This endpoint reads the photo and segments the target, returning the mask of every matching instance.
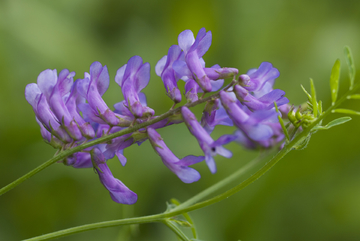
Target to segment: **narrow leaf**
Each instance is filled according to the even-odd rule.
[[[186,221],[173,219],[169,219],[170,221],[175,223],[181,226],[186,227],[192,227],[192,225],[188,222]]]
[[[313,80],[310,77],[311,93],[312,98],[311,102],[313,106],[313,114],[315,118],[317,117],[317,113],[318,109],[317,111],[318,108],[317,107],[316,92]]]
[[[339,85],[340,67],[340,61],[341,60],[337,59],[332,69],[330,79],[330,85],[332,101],[332,105],[334,105],[336,101],[338,93]]]
[[[335,126],[343,124],[351,120],[353,118],[349,117],[342,117],[337,119],[336,119],[330,122],[325,126],[316,126],[311,130],[313,131],[322,130],[326,130],[331,128]]]
[[[312,101],[312,97],[311,96],[301,84],[301,87],[304,92],[307,96],[309,101],[311,102]]]
[[[354,63],[351,51],[349,47],[347,46],[345,46],[344,50],[346,58],[346,62],[348,66],[349,70],[350,84],[350,90],[352,89],[354,84],[355,74],[356,72]]]
[[[330,122],[326,125],[326,128],[330,128],[335,126],[340,125],[349,121],[353,118],[349,117],[342,117],[337,119],[336,119]]]
[[[310,130],[314,133],[319,130],[325,130],[329,129],[324,126],[316,126]]]
[[[282,118],[280,118],[282,117],[278,115],[278,119],[284,133],[286,137],[286,141],[289,141],[290,139],[288,132],[285,126]],[[276,110],[276,112],[280,112],[279,111],[276,101],[274,101],[274,105]]]
[[[322,103],[321,99],[318,103],[319,111],[320,114],[324,113],[323,112]]]
[[[196,229],[194,223],[191,218],[189,214],[187,213],[183,213],[182,215],[184,216],[187,221],[191,226],[190,226],[194,237],[195,239],[197,238],[197,234]],[[174,205],[179,206],[180,204],[180,202],[176,199],[173,198],[170,200]]]
[[[360,94],[355,94],[353,95],[347,96],[347,99],[360,99]]]
[[[349,114],[360,115],[360,112],[354,111],[355,110],[343,109],[336,109],[332,110],[332,113],[340,113]]]

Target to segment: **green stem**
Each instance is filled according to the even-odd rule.
[[[140,129],[156,123],[169,117],[181,111],[181,107],[178,107],[150,120],[122,130],[112,134],[104,136],[92,141],[84,143],[73,148],[62,151],[56,156],[50,159],[36,168],[21,177],[4,187],[0,189],[0,196],[5,193],[12,189],[34,175],[49,166],[75,153],[92,146],[109,141],[117,137],[134,132]],[[214,98],[219,98],[219,92],[212,95],[194,102],[183,105],[190,108],[205,102]]]
[[[164,220],[163,223],[171,229],[182,241],[190,241],[190,240],[176,225],[172,222],[168,220]]]
[[[174,208],[172,211],[160,214],[119,220],[115,220],[96,223],[84,225],[63,230],[32,238],[27,240],[28,241],[48,240],[86,231],[102,228],[112,227],[122,225],[136,224],[154,222],[164,222],[164,219],[185,213],[211,205],[227,198],[251,184],[264,174],[289,152],[290,152],[295,145],[305,137],[310,134],[312,128],[316,126],[321,121],[334,109],[346,100],[347,96],[353,94],[360,86],[358,83],[353,89],[348,91],[344,96],[337,101],[337,103],[329,108],[323,113],[307,128],[300,133],[279,151],[273,158],[254,174],[244,181],[233,188],[217,196],[202,202],[194,204],[193,203],[214,192],[219,188],[227,184],[222,181],[214,185],[214,188],[210,188],[202,192],[180,205]],[[232,180],[235,179],[235,174],[228,177]],[[243,173],[242,169],[238,170],[239,175]],[[249,169],[249,167],[244,169]]]

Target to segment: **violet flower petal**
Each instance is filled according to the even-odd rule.
[[[113,201],[124,204],[132,204],[136,203],[137,199],[137,195],[127,187],[119,180],[113,177],[112,173],[107,165],[104,157],[102,153],[98,148],[94,148],[91,152],[91,158],[100,180],[104,187],[108,190]]]
[[[147,131],[150,143],[151,143],[154,149],[161,158],[164,164],[173,172],[185,183],[191,183],[199,180],[200,176],[199,172],[192,168],[187,166],[205,159],[202,157],[185,157],[184,159],[180,160],[176,157],[166,145],[159,134],[152,128],[148,128]]]

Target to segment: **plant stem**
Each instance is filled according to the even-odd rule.
[[[176,225],[172,222],[168,220],[164,220],[163,223],[171,229],[182,241],[190,241],[190,240]]]

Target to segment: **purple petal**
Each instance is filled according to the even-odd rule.
[[[256,147],[255,143],[250,139],[240,130],[236,130],[234,133],[235,138],[236,137],[235,141],[242,145],[246,148],[251,149],[255,149]]]
[[[231,158],[232,156],[232,152],[221,146],[217,146],[216,149],[216,153],[222,156],[227,158]]]
[[[260,101],[268,103],[271,103],[279,99],[285,95],[285,92],[284,91],[279,89],[276,89],[270,92],[271,93],[266,94],[259,98],[259,102]]]
[[[122,115],[128,116],[133,118],[134,117],[133,115],[127,106],[126,100],[122,100],[124,101],[119,102],[115,104],[114,103],[115,113],[118,113]],[[142,95],[139,95],[139,99],[140,97]],[[139,94],[141,94],[140,92]],[[141,102],[141,99],[140,100]]]
[[[135,91],[138,93],[144,88],[148,85],[150,78],[150,64],[148,63],[144,63],[137,72],[135,76],[134,83]]]
[[[139,69],[141,67],[142,63],[142,58],[139,56],[134,56],[130,58],[127,64],[127,66],[124,74],[123,81],[123,82],[126,81],[129,77],[133,77]],[[122,84],[123,85],[125,83],[122,83]]]
[[[178,76],[181,78],[185,76],[189,78],[192,78],[192,73],[188,67],[185,61],[178,60],[173,63],[172,67]]]
[[[186,30],[182,32],[181,32],[178,37],[178,42],[181,49],[185,52],[187,52],[193,44],[195,40],[194,36],[191,30]]]
[[[25,89],[25,97],[28,102],[31,106],[35,107],[37,103],[36,101],[36,97],[41,94],[41,92],[37,84],[33,83],[29,84],[28,84]]]
[[[196,52],[195,51],[193,52],[189,52],[186,56],[186,62],[190,70],[193,74],[195,78],[196,81],[203,90],[203,91],[207,92],[211,92],[212,88],[210,81],[210,80],[206,75],[204,71],[203,67],[202,67]]]
[[[58,83],[57,81],[57,87],[59,90],[60,94],[62,97],[69,93],[73,85],[73,77],[75,76],[75,72],[71,72],[71,74],[66,68],[59,73]]]
[[[217,169],[216,168],[216,164],[214,160],[214,159],[210,153],[208,154],[206,154],[205,157],[205,161],[209,169],[213,174],[216,173]]]
[[[75,168],[88,168],[93,167],[93,165],[91,159],[91,155],[88,153],[83,152],[79,152],[75,154],[76,156],[75,162],[72,164],[70,165],[73,166]]]
[[[89,78],[84,78],[86,79],[81,79],[77,80],[77,87],[76,87],[78,92],[82,97],[86,99],[87,98],[87,94],[89,86],[90,80]]]
[[[101,97],[105,92],[106,92],[109,86],[109,76],[107,66],[104,66],[102,69],[100,74],[99,75],[96,83],[97,89]]]
[[[187,167],[186,163],[183,162],[184,159],[189,162],[195,162],[200,161],[199,159],[203,160],[203,158],[199,158],[193,157],[185,158],[182,160],[179,160],[171,151],[166,145],[160,135],[152,128],[148,128],[147,131],[149,140],[154,149],[161,158],[164,164],[173,172],[185,183],[191,183],[200,180],[200,175],[195,169]]]
[[[233,124],[232,120],[231,120],[226,112],[226,110],[222,107],[220,108],[216,111],[215,122],[220,125],[231,126],[233,126]]]
[[[57,82],[57,74],[56,70],[52,70],[48,69],[43,71],[38,75],[37,82],[39,88],[41,91],[45,96],[47,100],[49,99],[53,89]]]
[[[187,156],[181,159],[180,161],[182,165],[189,166],[203,161],[206,158],[203,156],[196,156],[191,155]]]
[[[123,154],[123,150],[119,150],[115,152],[115,153],[119,160],[122,165],[122,166],[126,166],[125,165],[127,161],[127,159]]]
[[[210,145],[213,147],[224,145],[229,143],[235,140],[237,138],[232,135],[224,135],[222,136],[212,143],[214,144]]]
[[[185,166],[176,166],[172,171],[177,175],[182,182],[187,183],[192,183],[198,181],[201,177],[198,171],[192,168]]]
[[[39,125],[41,130],[40,129],[41,133],[41,134],[44,140],[46,140],[49,144],[52,138],[51,134],[44,126],[36,116],[36,121]]]
[[[200,58],[207,52],[211,45],[212,39],[212,35],[211,31],[208,31],[204,37],[200,40],[198,45],[196,49],[197,53]]]
[[[174,61],[178,60],[180,56],[182,53],[181,48],[177,45],[172,45],[169,49],[168,54],[167,61],[165,65],[165,69],[170,68],[171,68]]]
[[[115,82],[121,87],[122,87],[124,79],[123,76],[124,78],[125,69],[126,71],[127,64],[124,65],[118,69],[115,77]]]
[[[137,199],[137,195],[128,188],[119,180],[113,177],[111,172],[106,163],[105,158],[101,151],[97,148],[94,148],[91,152],[91,156],[92,160],[96,166],[94,167],[97,169],[97,173],[101,182],[104,186],[109,192],[111,197],[115,202],[125,204],[132,204],[136,203]]]
[[[155,71],[158,76],[162,76],[161,75],[164,69],[165,65],[167,61],[167,55],[166,55],[162,57],[157,63],[155,67]]]
[[[273,134],[273,130],[267,125],[261,124],[257,124],[259,125],[244,125],[246,132],[250,138],[256,141],[263,141],[269,139]]]
[[[217,91],[222,87],[224,83],[224,79],[219,79],[217,80],[210,80],[211,86],[212,86],[212,90],[211,90],[212,92]]]
[[[99,117],[97,112],[96,114],[92,109],[89,104],[85,103],[82,103],[78,105],[78,107],[82,113],[84,119],[92,120],[91,121],[102,124],[106,124],[106,122]]]

